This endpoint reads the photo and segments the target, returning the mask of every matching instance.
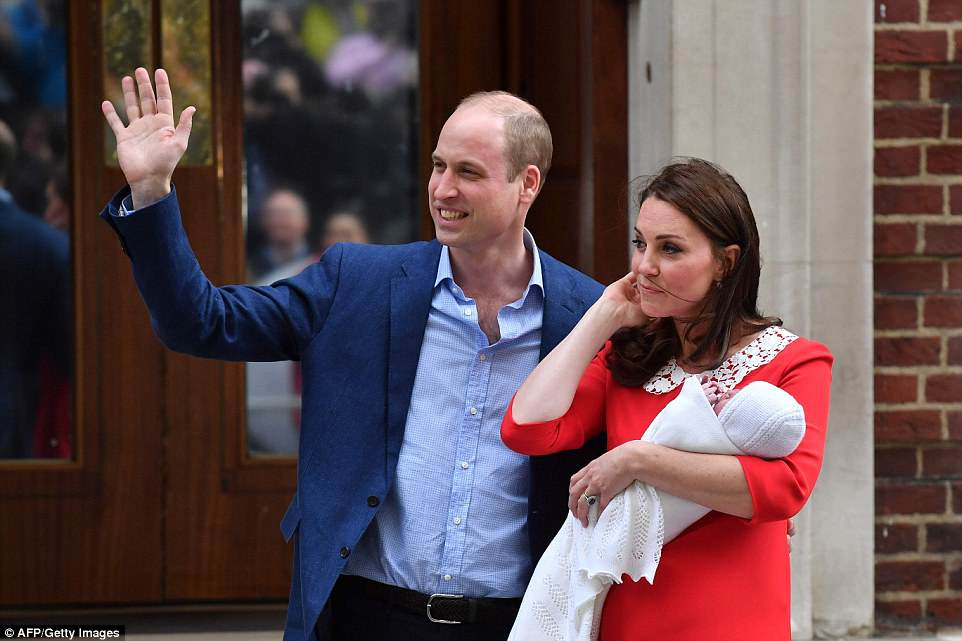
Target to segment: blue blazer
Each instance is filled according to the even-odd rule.
[[[303,377],[302,425],[299,448],[297,492],[280,526],[286,540],[295,539],[295,558],[285,639],[314,639],[314,626],[342,569],[393,484],[422,341],[431,304],[441,247],[437,241],[391,246],[337,244],[301,274],[269,287],[213,286],[203,274],[184,233],[175,193],[130,217],[115,217],[126,189],[114,196],[101,215],[114,228],[132,261],[135,279],[149,310],[155,334],[171,349],[203,357],[245,361],[270,360],[301,360]],[[593,450],[532,458],[528,529],[533,558],[538,559],[564,519],[569,476],[604,449],[604,443],[596,443]],[[597,282],[541,252],[545,299],[540,356],[546,355],[572,328],[603,290]]]

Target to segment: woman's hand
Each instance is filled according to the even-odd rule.
[[[610,284],[604,291],[597,304],[606,312],[604,313],[611,315],[618,327],[625,327],[641,325],[648,321],[648,317],[642,310],[640,303],[641,299],[637,287],[637,275],[630,271],[626,276]]]
[[[195,108],[190,106],[183,110],[175,128],[173,116],[173,102],[168,78],[164,69],[157,69],[155,76],[157,92],[155,96],[148,72],[143,68],[138,68],[135,73],[136,81],[127,75],[122,82],[128,125],[124,126],[110,101],[102,102],[102,111],[116,138],[118,162],[131,188],[134,208],[140,208],[169,194],[171,177],[174,169],[186,150]]]
[[[615,447],[591,462],[572,476],[569,486],[569,508],[584,526],[588,525],[589,505],[585,499],[585,495],[597,498],[600,515],[615,496],[626,488],[636,479],[636,469],[642,450],[650,444],[635,440]]]

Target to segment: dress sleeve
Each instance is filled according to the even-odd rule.
[[[610,342],[590,362],[581,379],[570,407],[562,417],[544,422],[520,424],[513,419],[513,397],[502,422],[501,437],[506,445],[517,452],[529,455],[542,455],[581,448],[587,441],[603,432],[608,374],[605,358],[610,348]]]
[[[806,428],[805,435],[796,450],[784,458],[768,460],[751,456],[738,456],[752,497],[753,515],[751,523],[782,520],[792,517],[800,511],[811,494],[822,464],[829,409],[831,377],[833,357],[827,348],[821,344],[804,341],[808,343],[789,347],[802,350],[781,374],[779,380],[770,382],[792,395],[804,409]]]

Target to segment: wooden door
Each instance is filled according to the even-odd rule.
[[[290,548],[282,542],[277,525],[294,490],[296,472],[293,458],[250,458],[246,448],[244,366],[181,356],[165,350],[153,336],[147,314],[133,284],[128,261],[111,230],[95,216],[124,178],[106,159],[107,140],[99,106],[104,94],[105,60],[103,27],[108,0],[77,0],[69,3],[69,57],[71,168],[74,189],[75,381],[75,461],[64,463],[0,463],[0,609],[44,605],[286,600],[290,577]],[[607,282],[627,270],[627,221],[624,205],[627,165],[626,6],[622,0],[492,0],[488,2],[421,0],[419,7],[421,184],[426,184],[430,153],[442,123],[460,98],[475,90],[505,88],[527,98],[542,109],[555,135],[555,165],[529,220],[540,247]],[[243,281],[241,15],[238,2],[205,3],[208,16],[210,162],[180,167],[174,177],[190,240],[206,273],[217,284]],[[161,0],[145,0],[153,19],[147,65],[167,64],[173,46],[160,27]],[[424,215],[423,236],[431,237],[430,220]]]

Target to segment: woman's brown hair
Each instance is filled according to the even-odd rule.
[[[738,257],[715,287],[711,289],[695,319],[688,325],[684,339],[695,341],[696,347],[685,363],[709,361],[708,370],[721,364],[733,339],[781,323],[781,319],[762,316],[756,308],[760,273],[759,235],[748,198],[735,179],[718,166],[698,158],[686,158],[667,165],[655,176],[648,179],[638,195],[638,205],[653,197],[670,204],[691,219],[709,238],[719,256],[722,247],[737,245],[740,249]],[[681,356],[682,338],[669,318],[653,320],[643,326],[622,328],[612,336],[612,349],[605,360],[616,381],[627,386],[642,386],[673,357]]]

